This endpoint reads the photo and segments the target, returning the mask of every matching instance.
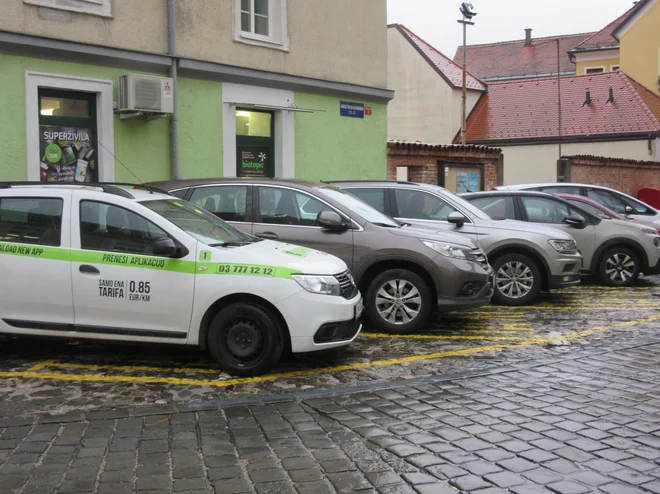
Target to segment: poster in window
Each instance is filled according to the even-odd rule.
[[[40,176],[42,182],[58,182],[62,183],[79,182],[98,182],[98,171],[92,138],[93,134],[91,128],[62,127],[41,125],[40,130]]]
[[[468,191],[468,176],[466,172],[457,172],[456,175],[456,192],[459,193],[463,193]]]
[[[239,177],[269,177],[270,157],[271,150],[267,147],[239,146],[237,150],[237,173]]]
[[[470,171],[472,172],[468,172],[467,186],[469,192],[475,192],[479,191],[480,188],[479,183],[479,172],[475,171]]]

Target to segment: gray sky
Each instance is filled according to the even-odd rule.
[[[524,28],[533,28],[532,35],[537,37],[595,31],[600,30],[623,13],[633,5],[632,0],[467,0],[473,4],[477,16],[473,19],[476,26],[468,26],[467,44],[487,43],[524,38]],[[461,16],[459,9],[462,0],[387,0],[388,12],[388,23],[401,23],[452,59],[456,49],[462,43],[462,26],[456,22]]]

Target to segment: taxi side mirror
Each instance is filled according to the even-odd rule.
[[[152,251],[154,255],[164,257],[175,257],[179,253],[179,249],[175,243],[171,238],[158,238],[153,244]]]

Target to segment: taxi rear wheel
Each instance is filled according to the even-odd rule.
[[[208,337],[208,347],[212,356],[225,372],[238,376],[254,376],[263,374],[272,368],[279,360],[283,352],[284,344],[280,329],[276,323],[276,319],[263,308],[258,305],[249,303],[234,303],[219,311],[211,322]]]
[[[369,286],[365,301],[365,311],[373,330],[396,334],[410,333],[419,329],[426,323],[432,311],[432,295],[429,286],[419,275],[404,269],[393,269],[384,272],[375,277]]]

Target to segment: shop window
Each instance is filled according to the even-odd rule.
[[[287,0],[234,0],[234,15],[235,19],[234,32],[234,40],[240,42],[284,50],[288,50],[287,15]]]
[[[110,17],[112,14],[112,0],[23,0],[24,3],[34,5],[89,14]]]
[[[236,110],[236,136],[242,136],[265,137],[272,137],[272,127],[273,113],[260,112],[241,110]]]
[[[194,190],[191,196],[190,201],[212,213],[225,221],[245,221],[247,210],[247,186],[227,186],[200,187]]]
[[[62,200],[51,198],[2,198],[0,202],[0,241],[5,242],[51,246],[59,246],[61,241]]]
[[[170,237],[162,229],[135,213],[120,207],[93,201],[82,201],[80,205],[80,219],[81,245],[83,249],[126,253],[144,255],[153,255],[153,245],[156,240]]]

